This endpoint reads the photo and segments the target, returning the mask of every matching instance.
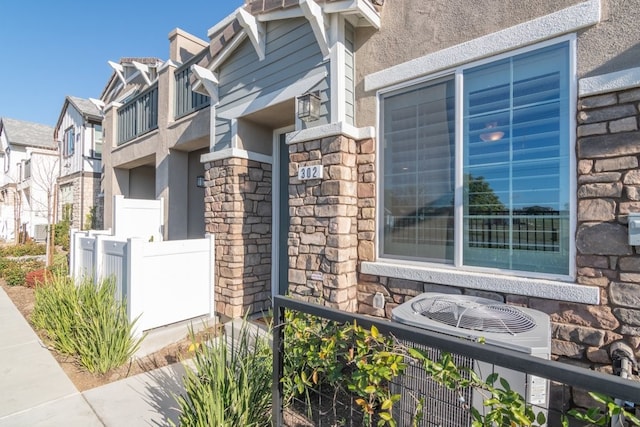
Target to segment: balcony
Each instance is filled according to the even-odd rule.
[[[175,102],[174,111],[176,120],[198,110],[210,105],[210,97],[196,93],[192,91],[190,79],[191,73],[191,65],[197,63],[206,53],[206,48],[203,52],[195,56],[180,67],[175,70]]]
[[[158,126],[158,85],[156,83],[126,103],[118,109],[118,135],[117,144],[121,145],[157,128]]]

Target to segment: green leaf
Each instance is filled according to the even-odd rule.
[[[391,408],[393,404],[392,400],[390,399],[385,399],[382,403],[380,408],[383,410],[387,410]]]
[[[490,385],[493,385],[497,379],[498,379],[499,375],[498,373],[493,373],[489,375],[486,380],[486,383]]]
[[[371,334],[373,338],[378,338],[379,334],[379,332],[375,325],[372,325],[371,328]]]
[[[372,394],[375,393],[376,389],[376,387],[372,385],[368,385],[370,386],[365,387],[363,391],[368,394]]]
[[[379,412],[378,414],[380,418],[386,421],[391,421],[392,419],[392,417],[390,413],[388,412]]]

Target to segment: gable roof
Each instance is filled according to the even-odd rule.
[[[71,105],[80,113],[84,120],[89,121],[98,122],[102,122],[102,113],[94,103],[90,100],[72,96],[66,96],[64,103],[57,121],[53,135],[53,139],[57,139],[58,128],[61,126],[64,115],[69,105]]]
[[[57,145],[53,137],[54,132],[54,128],[46,125],[3,117],[0,120],[0,128],[5,135],[7,140],[10,145],[45,148],[50,149],[56,149]]]
[[[83,117],[90,120],[101,121],[102,119],[102,114],[96,105],[91,100],[72,96],[67,96],[66,99],[81,113]]]
[[[155,57],[121,57],[117,64],[124,65],[131,65],[135,62],[140,64],[159,67],[165,62],[159,58]],[[106,96],[111,89],[116,86],[120,80],[118,73],[114,70],[111,74],[108,80],[99,97],[100,101],[107,102]],[[108,64],[113,64],[110,60]]]

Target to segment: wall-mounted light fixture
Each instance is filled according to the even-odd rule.
[[[498,125],[497,122],[490,122],[485,125],[484,132],[480,134],[480,139],[485,142],[489,142],[501,140],[504,135],[504,132],[496,129]]]
[[[320,95],[318,91],[314,92],[309,92],[298,97],[297,100],[298,105],[297,114],[299,119],[306,122],[314,121],[319,119],[320,115],[320,108],[321,102]]]
[[[196,177],[196,186],[199,188],[204,188],[205,186],[205,180],[204,176],[201,175]]]

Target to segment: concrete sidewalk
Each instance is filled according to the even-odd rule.
[[[69,379],[12,302],[4,290],[0,287],[0,388],[2,395],[0,399],[0,427],[40,426],[45,427],[75,427],[166,426],[171,421],[177,421],[178,414],[172,394],[182,392],[181,378],[184,372],[182,365],[177,364],[132,377],[80,393]]]

